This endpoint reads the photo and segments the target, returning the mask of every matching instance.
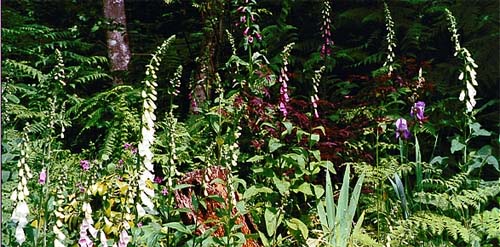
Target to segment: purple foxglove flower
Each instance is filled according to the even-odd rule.
[[[118,247],[125,247],[127,246],[129,241],[130,241],[130,236],[129,236],[127,231],[126,230],[122,230],[122,232],[120,234],[120,238],[118,243]]]
[[[80,165],[84,171],[88,171],[90,168],[90,162],[87,160],[81,160],[80,163]]]
[[[259,39],[257,40],[262,40],[262,35],[259,33],[257,32],[255,33],[257,38]]]
[[[124,149],[127,150],[131,148],[132,146],[133,145],[129,143],[125,143],[124,145]]]
[[[285,117],[286,117],[288,113],[286,107],[286,105],[282,102],[280,102],[279,105],[279,109],[283,114]]]
[[[167,188],[163,188],[161,192],[162,194],[162,195],[166,196],[168,193],[168,192]]]
[[[410,131],[408,129],[407,122],[405,119],[401,118],[400,118],[396,121],[395,126],[396,124],[396,138],[400,138],[401,137],[405,139],[409,139],[410,135]]]
[[[38,182],[39,182],[39,184],[43,185],[45,184],[47,175],[46,176],[46,171],[47,170],[43,169],[40,174]]]
[[[163,182],[163,178],[158,176],[157,175],[154,179],[154,183],[155,183],[159,184]]]
[[[247,36],[248,35],[249,27],[246,27],[246,28],[243,33],[244,36]]]
[[[419,101],[415,103],[411,110],[410,114],[413,118],[415,114],[416,116],[416,117],[419,121],[423,121],[425,119],[424,112],[425,108],[425,104],[423,101]]]

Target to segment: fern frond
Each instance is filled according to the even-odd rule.
[[[90,82],[95,81],[106,79],[112,79],[112,77],[106,73],[98,72],[91,72],[93,73],[88,73],[85,75],[75,79],[75,82],[82,84],[86,84]]]
[[[33,67],[23,63],[9,59],[5,59],[7,60],[2,61],[2,69],[5,70],[10,70],[14,72],[12,74],[16,73],[16,77],[22,78],[23,77],[30,77],[39,81],[37,82],[45,81],[46,77],[41,71]]]

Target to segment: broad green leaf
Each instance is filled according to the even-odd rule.
[[[318,199],[322,197],[325,191],[323,187],[324,186],[318,185],[313,185],[314,194],[316,197],[316,199]]]
[[[310,183],[305,182],[303,183],[296,189],[294,189],[294,191],[299,192],[301,192],[306,195],[314,196],[314,195],[311,189]]]
[[[447,157],[435,156],[437,157],[435,157],[431,160],[429,164],[432,165],[436,163],[438,164],[442,164],[443,161],[447,159]]]
[[[182,223],[178,222],[169,222],[164,225],[165,227],[173,229],[187,234],[191,234],[191,231],[187,228]]]
[[[276,177],[274,177],[272,178],[274,183],[278,189],[278,190],[281,195],[285,195],[289,194],[290,182],[282,180]]]
[[[465,145],[461,143],[457,140],[458,138],[454,139],[453,139],[451,144],[451,148],[450,150],[452,154],[457,151],[459,151],[465,148]]]
[[[255,163],[253,162],[258,162],[264,159],[264,156],[262,155],[256,155],[252,157],[247,160],[246,162]]]
[[[499,166],[499,164],[497,158],[496,158],[493,156],[489,156],[486,160],[487,163],[491,165],[498,171],[500,171]]]
[[[469,127],[471,130],[472,137],[473,136],[490,136],[491,134],[492,133],[486,130],[482,129],[480,124],[476,122],[469,125]]]
[[[260,193],[273,193],[273,190],[267,187],[257,187],[256,185],[252,185],[252,186],[248,188],[245,192],[243,196],[244,199],[249,199],[254,196]]]
[[[258,231],[259,236],[261,241],[262,241],[263,246],[265,247],[272,246],[269,243],[269,242],[264,233],[260,231]]]
[[[317,143],[320,139],[320,135],[316,134],[312,134],[311,136],[311,140],[313,145]]]
[[[300,231],[303,238],[306,239],[308,238],[308,229],[306,225],[300,220],[296,218],[292,218],[291,220],[287,221],[287,226],[292,229],[294,230],[298,230]]]
[[[269,237],[275,236],[273,235],[275,234],[278,224],[278,213],[276,209],[274,208],[266,208],[264,214],[264,216],[266,224],[266,230]]]
[[[269,141],[269,152],[272,153],[284,145],[279,141],[279,140],[275,138],[271,138]]]

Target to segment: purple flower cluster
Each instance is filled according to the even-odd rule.
[[[396,124],[396,138],[400,138],[401,137],[404,139],[409,139],[410,135],[410,130],[409,132],[407,122],[404,118],[400,118],[396,121],[395,126]]]
[[[422,122],[424,120],[425,120],[424,112],[425,108],[425,104],[423,101],[419,101],[415,103],[410,112],[411,117],[413,117],[415,116],[419,122]]]
[[[90,162],[87,160],[81,160],[80,163],[81,168],[85,171],[88,171],[90,168]]]
[[[240,25],[245,27],[243,32],[243,36],[244,36],[246,41],[250,44],[254,42],[254,37],[258,39],[258,40],[262,40],[262,35],[260,34],[258,25],[252,24],[255,22],[256,18],[255,19],[256,13],[252,12],[252,8],[251,5],[255,4],[255,1],[251,1],[250,4],[248,0],[245,0],[244,5],[237,8],[236,12],[240,14],[239,21],[235,23],[235,27]]]
[[[285,117],[286,117],[288,113],[286,108],[287,104],[289,101],[288,91],[287,88],[287,82],[289,79],[287,75],[286,74],[286,65],[285,67],[281,69],[278,81],[282,83],[280,89],[280,94],[279,109]]]
[[[395,122],[396,128],[396,138],[398,138],[409,139],[409,138],[411,134],[409,130],[408,131],[408,126],[407,122],[404,118],[400,118]],[[415,117],[417,121],[421,124],[426,118],[424,115],[425,107],[425,102],[421,101],[418,101],[413,105],[411,109],[410,114],[411,117]]]
[[[125,151],[126,150],[130,150],[132,154],[136,154],[137,152],[137,148],[136,148],[130,143],[125,143],[123,147]]]

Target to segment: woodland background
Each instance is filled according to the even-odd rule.
[[[500,151],[499,2],[494,0],[317,1],[297,0],[238,1],[206,0],[125,1],[126,26],[105,17],[103,1],[2,1],[2,246],[88,245],[149,246],[467,246],[497,246],[500,238],[500,187],[498,159]],[[131,63],[117,70],[109,56],[109,33],[126,31]],[[146,156],[140,152],[148,122],[145,111],[153,115],[154,137],[151,144],[154,183],[141,185]],[[462,74],[472,71],[477,72],[477,105],[470,113],[458,96],[465,87]],[[156,191],[151,200],[160,213],[142,215],[136,206],[143,185]],[[467,48],[478,67],[473,69],[464,55],[457,55],[446,10],[454,15],[460,45]],[[395,137],[399,127],[394,124],[400,118],[408,119],[409,139]],[[417,101],[425,102],[425,119],[410,115]],[[16,211],[21,202],[27,202],[29,212],[23,225]],[[88,223],[97,229],[99,236],[81,226]],[[393,41],[394,61],[387,59]],[[155,107],[145,106],[148,98],[154,99]],[[20,241],[19,228],[24,230],[26,240]],[[25,188],[31,193],[15,197]],[[354,191],[349,198],[349,180]]]

